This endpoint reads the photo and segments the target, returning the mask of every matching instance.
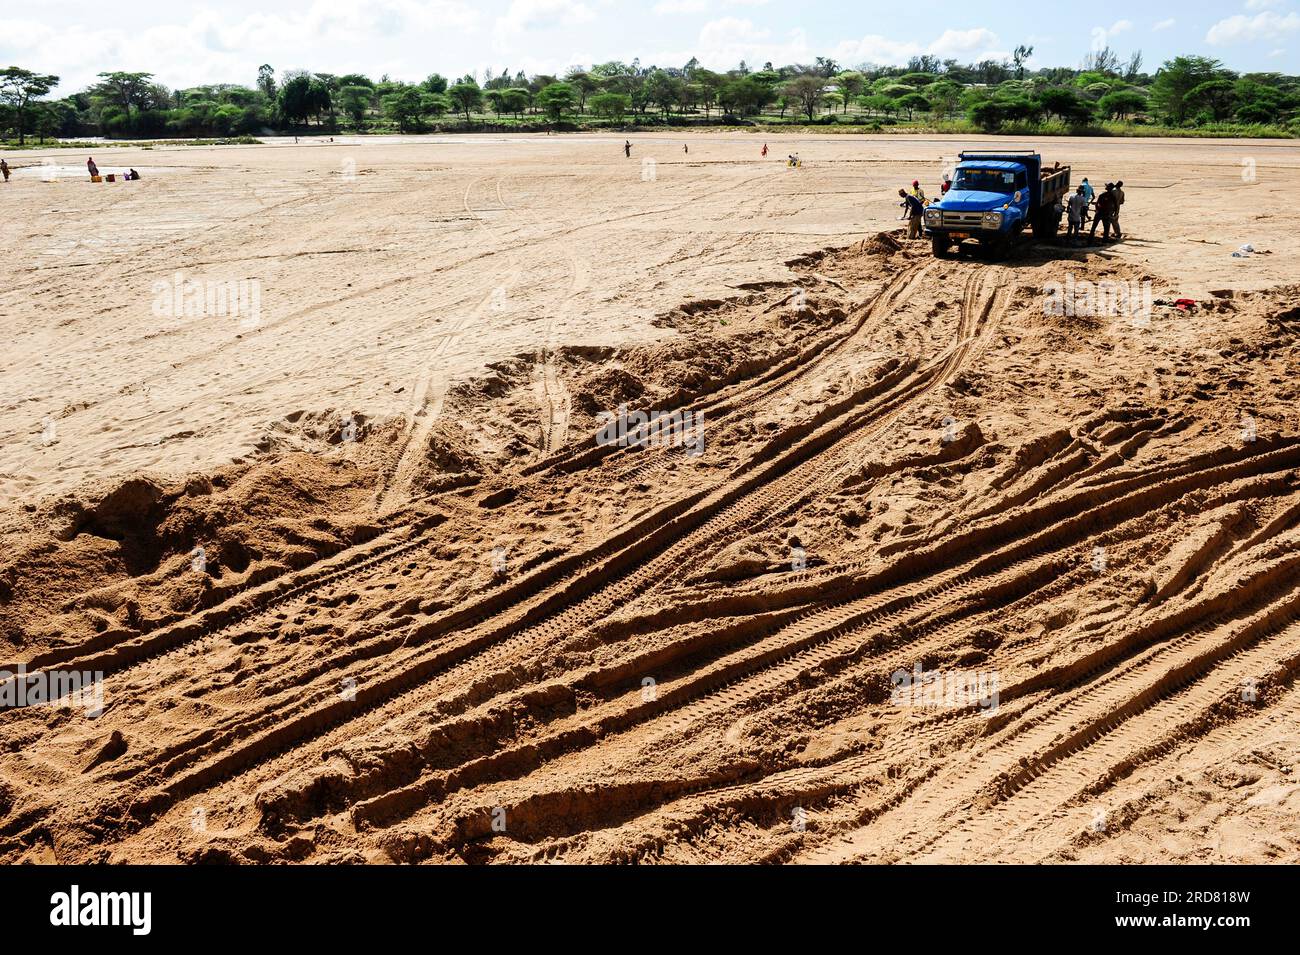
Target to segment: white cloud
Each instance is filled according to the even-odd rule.
[[[1300,14],[1292,12],[1285,16],[1269,11],[1250,17],[1240,14],[1219,21],[1210,28],[1205,40],[1214,45],[1221,45],[1255,41],[1284,33],[1300,31]]]
[[[1249,10],[1262,10],[1279,6],[1281,5],[1281,0],[1246,0],[1245,7]]]
[[[653,13],[660,16],[702,13],[706,11],[708,7],[707,0],[662,0],[653,7]]]
[[[997,35],[986,28],[976,28],[962,31],[948,29],[926,49],[928,53],[946,57],[968,55],[978,50],[985,50],[998,43]]]
[[[376,63],[363,57],[356,41],[370,37],[382,42],[402,33],[469,32],[476,28],[477,14],[460,0],[379,0],[363,5],[340,0],[319,0],[301,12],[259,12],[236,21],[202,9],[186,23],[162,24],[145,28],[108,26],[101,28],[74,27],[55,30],[30,21],[6,21],[0,24],[0,60],[20,62],[39,71],[60,75],[59,95],[93,84],[99,71],[148,69],[160,83],[179,88],[211,82],[253,82],[258,66],[269,60],[281,68],[312,65],[338,73],[376,70]],[[324,65],[289,61],[331,44],[344,54]],[[397,61],[394,66],[414,78],[427,74],[427,63]]]
[[[1152,29],[1157,32],[1171,28],[1176,24],[1176,20],[1173,18],[1168,18],[1155,23]]]
[[[733,66],[742,59],[751,64],[766,62],[788,62],[808,58],[808,47],[802,30],[793,30],[786,41],[774,40],[772,31],[756,27],[750,20],[731,17],[725,17],[705,24],[699,35],[698,46],[701,52],[698,56],[701,62],[715,64],[720,68]]]
[[[710,0],[661,0],[652,7],[653,13],[659,16],[686,15],[704,13],[710,8]],[[767,5],[772,0],[718,0],[723,7],[750,7]]]
[[[872,63],[884,65],[904,65],[913,57],[928,53],[939,57],[978,60],[1004,58],[1010,54],[995,48],[999,41],[996,34],[985,28],[974,28],[967,30],[946,30],[935,40],[928,44],[896,40],[874,34],[865,36],[858,40],[840,43],[834,50],[834,58],[841,63]]]
[[[529,31],[548,30],[562,27],[569,28],[589,22],[595,18],[595,11],[592,6],[579,0],[513,0],[504,15],[496,19],[493,36],[494,46],[500,51],[508,51],[515,48],[516,41]]]
[[[769,61],[778,64],[797,62],[810,62],[821,50],[813,53],[802,29],[794,29],[785,34],[775,34],[771,30],[757,27],[747,18],[724,17],[710,21],[703,26],[696,42],[686,49],[657,51],[641,58],[643,64],[684,64],[694,57],[706,68],[716,70],[733,69],[742,59],[753,69]]]
[[[543,75],[562,77],[572,68],[586,69],[593,63],[601,62],[599,58],[589,51],[570,54],[566,56],[546,57],[527,56],[513,59],[507,64],[494,62],[488,63],[480,63],[476,68],[477,76],[488,77],[500,75],[503,69],[507,69],[512,77],[521,70],[526,76]]]
[[[1115,22],[1109,27],[1098,26],[1091,29],[1091,48],[1095,51],[1100,50],[1109,45],[1110,41],[1120,34],[1131,30],[1133,26],[1132,22],[1126,19],[1122,19]]]

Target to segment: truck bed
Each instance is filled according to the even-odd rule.
[[[1039,203],[1040,207],[1052,204],[1067,193],[1070,187],[1070,166],[1066,165],[1054,170],[1045,168],[1041,171],[1040,198]]]

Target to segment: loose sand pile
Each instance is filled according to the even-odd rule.
[[[383,145],[413,176],[365,197],[363,230],[384,230],[391,247],[356,242],[346,270],[321,249],[284,249],[284,230],[343,231],[342,209],[284,197],[237,228],[280,234],[271,265],[211,237],[189,237],[183,268],[221,258],[302,282],[303,304],[235,337],[199,320],[165,333],[128,333],[132,309],[112,303],[112,277],[64,262],[57,278],[16,268],[7,308],[61,294],[68,302],[31,318],[22,347],[58,346],[5,371],[14,426],[57,435],[8,452],[0,588],[0,669],[104,672],[103,713],[40,704],[0,711],[0,856],[7,861],[1296,861],[1300,856],[1299,709],[1300,437],[1295,420],[1300,294],[1276,256],[1223,264],[1236,242],[1161,250],[1183,212],[1145,206],[1137,173],[1123,246],[1025,248],[1007,261],[939,260],[892,228],[888,193],[823,198],[883,178],[857,153],[953,146],[825,143],[826,160],[795,171],[740,160],[755,144],[699,140],[672,196],[635,194],[621,214],[581,207],[566,227],[537,212],[487,222],[459,157],[478,146]],[[497,177],[499,196],[618,181],[630,193],[643,185],[598,142],[539,147],[569,158],[523,188]],[[1153,302],[1199,301],[1137,315],[1061,314],[1044,303],[1060,282],[1149,290]],[[438,263],[423,235],[441,215],[438,149],[464,190],[458,261]],[[1243,205],[1239,184],[1216,192],[1199,178],[1178,188],[1220,212]],[[1175,145],[1118,143],[1169,175],[1188,154]],[[676,242],[656,233],[634,244],[615,219],[659,229],[687,215]],[[305,151],[268,148],[262,165],[280,178]],[[1048,157],[1106,154],[1112,146],[1060,140]],[[1295,251],[1280,223],[1259,233],[1256,247]],[[880,211],[865,230],[845,228],[852,203]],[[124,442],[130,423],[175,441]],[[635,423],[675,411],[640,443]]]

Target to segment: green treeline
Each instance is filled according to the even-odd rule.
[[[112,138],[229,137],[322,132],[415,132],[458,129],[739,123],[922,127],[989,132],[1194,132],[1258,135],[1300,135],[1300,77],[1275,73],[1237,73],[1203,56],[1176,56],[1151,73],[1143,72],[1140,52],[1123,61],[1107,48],[1090,54],[1080,68],[1028,68],[1032,47],[1020,46],[1009,60],[964,64],[927,55],[913,58],[906,67],[863,66],[845,70],[831,59],[752,70],[743,62],[725,73],[704,69],[695,59],[677,69],[614,61],[568,71],[564,76],[500,73],[449,80],[436,73],[417,83],[353,74],[341,75],[261,67],[252,85],[222,84],[170,90],[148,73],[107,72],[90,88],[60,99],[48,98],[59,78],[14,66],[0,70],[0,139],[20,144],[32,139],[102,136]]]

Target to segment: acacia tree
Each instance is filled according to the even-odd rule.
[[[585,111],[588,97],[600,90],[599,80],[588,72],[574,67],[566,76],[566,82],[570,84],[576,92],[578,97],[578,108],[580,113]]]
[[[631,98],[625,94],[613,92],[604,92],[592,96],[589,102],[592,112],[597,116],[608,120],[612,122],[621,123],[631,106]]]
[[[399,131],[404,133],[421,129],[424,106],[420,89],[413,86],[404,86],[384,96],[382,100],[383,109],[387,116],[398,124]]]
[[[421,96],[421,108],[435,119],[439,119],[452,110],[452,103],[446,94],[430,94],[426,93]]]
[[[843,93],[843,103],[844,111],[847,112],[850,101],[856,101],[865,87],[866,79],[860,71],[843,71],[835,79]]]
[[[58,83],[59,77],[55,75],[41,74],[11,65],[0,72],[0,101],[11,107],[16,118],[20,145],[25,143],[26,117],[33,100],[45,95]]]
[[[295,121],[306,122],[310,116],[320,117],[322,113],[332,108],[329,89],[326,83],[308,73],[300,72],[287,79],[279,89],[279,107],[282,117],[290,123]]]
[[[1135,90],[1116,90],[1102,96],[1097,103],[1097,111],[1106,117],[1122,120],[1131,115],[1145,109],[1147,105],[1146,97]]]
[[[570,84],[562,82],[555,82],[544,87],[537,93],[537,101],[552,123],[559,123],[564,113],[572,109],[577,101],[577,95],[574,89]]]
[[[140,107],[144,102],[151,88],[152,73],[144,72],[123,72],[118,71],[100,73],[101,82],[92,87],[91,92],[113,99],[124,109],[128,126],[131,120],[131,111],[133,106]]]
[[[510,87],[502,92],[502,106],[503,110],[514,114],[515,118],[519,119],[522,112],[528,107],[530,99],[529,92],[525,89],[517,87]]]
[[[699,88],[699,102],[704,106],[707,119],[711,107],[717,103],[719,94],[724,85],[728,82],[726,77],[715,72],[701,68],[696,68],[692,74],[692,80]]]
[[[898,99],[897,103],[898,107],[907,111],[909,121],[912,120],[914,111],[928,111],[932,108],[929,100],[923,95],[919,93],[911,93]]]
[[[449,88],[447,94],[455,108],[464,115],[467,125],[470,121],[471,112],[481,109],[484,94],[478,84],[467,78]]]
[[[355,128],[359,131],[363,128],[366,114],[370,106],[373,95],[373,89],[368,86],[356,84],[343,85],[340,91],[340,105],[344,113],[350,117]]]
[[[1188,118],[1196,103],[1189,94],[1204,83],[1223,78],[1228,75],[1218,60],[1200,56],[1179,56],[1164,63],[1157,73],[1151,89],[1153,103],[1168,123],[1181,124]]]
[[[793,78],[785,84],[784,92],[794,101],[798,103],[810,122],[815,118],[816,112],[824,96],[823,90],[826,80],[821,76],[813,74],[805,74]]]

